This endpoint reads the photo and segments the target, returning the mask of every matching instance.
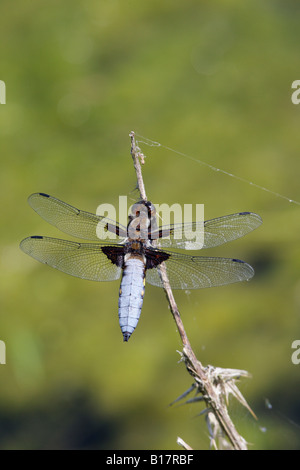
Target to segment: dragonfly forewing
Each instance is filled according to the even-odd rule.
[[[29,205],[45,220],[56,227],[63,232],[78,238],[97,241],[100,239],[106,239],[110,243],[121,243],[122,239],[126,238],[127,234],[126,228],[105,217],[80,210],[58,199],[44,193],[33,193],[28,199]]]
[[[261,217],[255,213],[247,212],[242,212],[233,214],[201,222],[194,222],[182,224],[175,224],[161,227],[158,231],[153,234],[152,239],[159,239],[159,243],[161,247],[169,247],[190,250],[204,249],[218,246],[242,237],[255,229],[261,225],[262,221]],[[197,245],[197,236],[200,241]],[[201,238],[199,232],[203,232]]]

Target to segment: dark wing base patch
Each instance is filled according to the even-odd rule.
[[[154,268],[158,266],[165,261],[169,259],[170,256],[171,255],[163,251],[157,251],[153,249],[147,249],[145,250],[146,260],[146,269],[150,269]]]
[[[124,247],[116,246],[105,246],[101,248],[102,251],[112,263],[121,268],[125,267],[124,266]]]

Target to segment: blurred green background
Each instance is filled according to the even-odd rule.
[[[119,282],[95,283],[73,278],[34,261],[19,250],[19,241],[34,234],[68,238],[37,216],[26,203],[29,194],[43,191],[91,213],[102,203],[118,204],[119,194],[134,200],[135,175],[130,154],[130,130],[300,202],[299,175],[300,107],[291,103],[292,81],[299,79],[300,3],[290,0],[168,1],[41,1],[2,0],[0,10],[1,79],[6,82],[6,104],[0,106],[1,202],[0,339],[6,343],[6,365],[0,365],[0,449],[92,448],[101,449],[177,449],[177,435],[195,449],[208,449],[208,432],[203,417],[196,417],[203,405],[167,406],[193,383],[179,359],[180,341],[162,289],[147,285],[140,323],[128,344],[122,341],[117,312]],[[300,367],[291,363],[292,342],[300,337],[300,285],[299,206],[162,148],[140,145],[147,157],[143,171],[148,197],[155,203],[205,203],[205,219],[247,210],[260,213],[264,225],[244,238],[204,254],[242,258],[254,266],[257,274],[251,282],[192,292],[175,292],[187,333],[201,363],[248,370],[253,376],[241,383],[241,390],[260,420],[256,422],[242,406],[232,403],[232,417],[243,437],[251,444],[250,449],[300,449]]]

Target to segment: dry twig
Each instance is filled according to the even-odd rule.
[[[222,449],[229,448],[236,450],[247,450],[247,444],[245,440],[237,431],[229,415],[227,407],[229,394],[232,394],[237,399],[255,416],[236,385],[236,381],[242,376],[249,377],[248,372],[240,370],[215,368],[211,366],[204,367],[196,357],[186,333],[184,327],[169,281],[164,263],[159,266],[160,274],[171,311],[180,335],[183,347],[182,358],[189,373],[193,376],[195,383],[191,388],[196,388],[198,393],[202,393],[202,398],[206,405],[206,419],[210,435],[211,447]],[[146,193],[142,175],[140,162],[144,164],[144,156],[136,144],[134,131],[130,133],[131,143],[131,154],[133,159],[137,177],[137,183],[140,194],[142,200],[147,201]],[[178,443],[187,449],[192,449],[180,438],[178,438]]]

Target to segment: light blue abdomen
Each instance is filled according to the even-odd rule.
[[[140,317],[143,300],[145,285],[145,264],[141,259],[131,258],[126,261],[121,282],[119,300],[119,322],[123,335],[123,340],[127,342],[137,325]]]

